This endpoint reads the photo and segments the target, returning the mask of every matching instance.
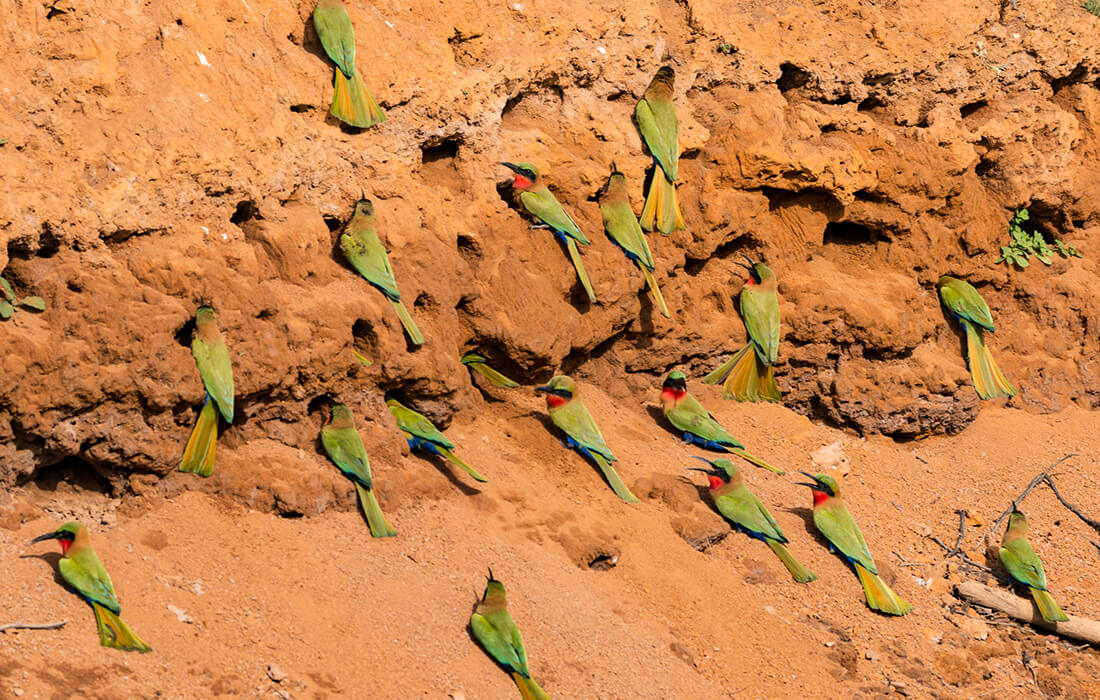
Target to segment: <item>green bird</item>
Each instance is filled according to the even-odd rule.
[[[341,0],[320,0],[313,12],[313,23],[325,52],[336,65],[334,84],[334,97],[329,112],[335,117],[352,126],[366,128],[384,121],[387,117],[368,91],[356,66],[354,33],[346,7]]]
[[[807,583],[817,579],[816,575],[796,560],[785,546],[789,541],[764,505],[746,486],[740,470],[728,459],[707,460],[701,457],[694,457],[709,464],[712,469],[688,468],[708,475],[709,494],[716,508],[735,528],[754,538],[765,542],[780,559],[796,582]]]
[[[545,385],[535,387],[535,392],[545,392],[547,405],[552,422],[566,434],[566,444],[597,465],[616,494],[627,503],[639,502],[619,477],[611,462],[617,461],[588,411],[580,399],[580,390],[575,381],[567,375],[555,376]]]
[[[426,341],[402,301],[402,296],[397,287],[388,254],[378,237],[375,227],[375,211],[371,201],[363,197],[356,204],[355,213],[346,226],[339,240],[340,249],[347,260],[372,286],[379,290],[390,300],[411,343],[419,346]]]
[[[940,298],[950,314],[960,321],[966,331],[969,370],[976,390],[982,400],[1003,397],[1009,398],[1016,395],[1017,390],[1007,379],[996,363],[984,339],[984,331],[994,333],[994,325],[988,305],[973,286],[962,280],[944,274],[937,282]]]
[[[212,475],[217,437],[219,412],[226,422],[231,424],[234,416],[234,385],[231,361],[225,341],[218,327],[213,309],[206,305],[200,305],[196,311],[194,335],[192,341],[192,353],[206,391],[205,402],[185,448],[179,469],[183,472],[193,472],[205,477]]]
[[[649,245],[630,204],[628,190],[625,177],[612,163],[611,174],[599,194],[599,204],[605,229],[609,237],[621,248],[628,259],[638,267],[661,313],[666,317],[671,317],[654,276],[655,265]]]
[[[507,609],[507,600],[504,585],[494,578],[490,568],[486,589],[470,618],[470,627],[474,637],[488,654],[500,665],[510,672],[524,700],[550,700],[548,696],[531,677],[526,652],[521,633]]]
[[[1007,529],[998,552],[1001,563],[1015,581],[1028,588],[1044,620],[1051,623],[1069,620],[1048,591],[1045,573],[1043,565],[1027,538],[1028,523],[1024,513],[1014,509],[1009,518]]]
[[[362,511],[367,520],[372,537],[388,537],[397,535],[397,531],[390,526],[382,512],[373,490],[373,479],[368,457],[360,435],[356,429],[352,412],[345,404],[332,404],[330,417],[322,428],[321,440],[327,454],[345,476],[349,478],[355,483]]]
[[[875,563],[862,534],[840,495],[839,484],[834,477],[821,473],[814,475],[802,472],[814,482],[800,484],[811,487],[813,494],[813,521],[818,530],[854,569],[863,587],[868,605],[874,610],[893,615],[905,615],[913,609],[911,605],[900,597],[879,577]]]
[[[773,366],[777,360],[780,331],[780,316],[777,293],[777,280],[773,271],[761,262],[754,262],[745,255],[748,265],[740,264],[750,272],[750,278],[743,287],[739,295],[739,309],[750,341],[731,358],[704,378],[704,383],[715,384],[723,382],[723,398],[750,402],[763,401],[778,402],[781,396],[774,379]]]
[[[680,153],[678,138],[678,124],[675,107],[672,101],[675,77],[674,70],[669,66],[663,66],[658,70],[635,109],[636,123],[655,163],[655,167],[641,217],[641,226],[648,231],[658,229],[665,235],[686,228],[677,200],[675,183],[678,178],[678,164]]]
[[[686,377],[683,372],[673,371],[668,375],[663,384],[660,398],[663,412],[667,420],[683,434],[683,440],[687,443],[694,443],[708,449],[732,453],[755,465],[781,475],[786,473],[744,450],[744,445],[722,427],[704,407],[692,396],[687,392]]]
[[[410,448],[435,455],[439,455],[466,471],[471,477],[480,482],[484,482],[488,480],[466,463],[453,452],[455,445],[425,416],[405,406],[393,397],[387,397],[386,403],[397,422],[399,428],[408,435],[407,441]]]
[[[596,297],[583,264],[577,244],[589,245],[590,241],[583,234],[576,223],[542,181],[539,172],[535,166],[525,162],[515,163],[501,162],[514,173],[512,188],[517,202],[535,219],[551,229],[555,235],[566,247],[578,276],[591,304],[596,304]]]
[[[503,388],[514,388],[520,386],[518,383],[502,374],[490,366],[486,358],[476,353],[467,353],[461,357],[461,363],[484,377],[494,385]]]
[[[126,651],[150,652],[152,648],[137,636],[129,626],[118,616],[121,608],[109,576],[92,547],[87,529],[78,522],[72,521],[64,524],[54,531],[34,538],[31,544],[51,539],[58,539],[62,552],[62,557],[58,564],[61,575],[68,585],[92,607],[96,620],[101,645]]]

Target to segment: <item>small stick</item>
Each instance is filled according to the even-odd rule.
[[[1069,621],[1054,623],[1045,622],[1030,599],[1023,599],[1007,590],[989,587],[974,581],[966,581],[957,585],[955,589],[957,595],[967,600],[1003,613],[1014,619],[1021,621],[1065,637],[1096,645],[1100,644],[1100,622],[1079,616],[1068,615]]]
[[[1022,493],[1013,501],[1011,506],[994,522],[992,529],[992,534],[998,532],[1001,525],[1011,512],[1017,509],[1019,504],[1034,487],[1046,480],[1048,474],[1051,469],[1072,457],[1078,456],[1076,452],[1065,455],[1057,461],[1049,466],[1033,479]]]
[[[1098,550],[1098,554],[1100,554],[1100,543],[1098,543],[1092,540],[1088,541]]]
[[[961,546],[965,533],[965,519],[968,515],[968,511],[964,509],[954,511],[959,515],[959,532],[954,547],[949,547],[946,545],[935,536],[928,537],[945,551],[944,558],[957,557],[961,559],[967,564],[987,572],[992,572],[989,568],[972,560],[961,551]]]
[[[1046,477],[1046,482],[1053,492],[1058,500],[1068,509],[1096,531],[1100,533],[1100,522],[1092,519],[1082,513],[1076,508],[1065,500],[1056,487],[1052,477],[1049,473]]]
[[[44,630],[52,630],[59,629],[67,624],[66,619],[58,622],[41,624],[16,622],[0,625],[0,632],[4,632],[15,629]]]

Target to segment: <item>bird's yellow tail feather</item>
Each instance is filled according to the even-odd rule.
[[[378,538],[395,536],[397,532],[387,521],[372,490],[365,488],[362,484],[356,483],[361,509],[368,522],[372,536]]]
[[[187,443],[179,469],[183,472],[190,472],[205,477],[212,475],[217,437],[218,419],[218,411],[214,402],[208,396]]]
[[[348,79],[338,67],[335,72],[333,101],[330,110],[333,116],[350,125],[361,128],[366,128],[386,120],[385,114],[366,88],[358,71]]]
[[[865,592],[866,599],[869,607],[884,613],[895,615],[905,615],[913,609],[911,605],[901,598],[877,575],[866,569],[857,562],[852,562]]]
[[[1031,587],[1030,591],[1035,602],[1039,609],[1042,616],[1046,621],[1050,623],[1068,621],[1069,618],[1065,615],[1049,592]]]
[[[686,228],[678,203],[675,185],[668,180],[661,169],[657,167],[654,172],[639,221],[643,229],[650,231],[656,229],[666,236],[674,231]]]
[[[398,315],[400,321],[411,342],[415,345],[422,345],[425,341],[424,337],[402,301],[390,299]]]
[[[522,700],[550,700],[549,696],[540,688],[533,678],[525,678],[518,673],[513,672],[512,676],[520,692]]]
[[[982,399],[989,399],[1001,397],[1011,397],[1017,394],[1017,389],[1009,382],[998,366],[984,341],[983,331],[967,321],[962,321],[967,337],[967,349],[969,370],[976,390]]]
[[[572,262],[575,268],[578,277],[588,297],[590,303],[595,304],[597,300],[581,258],[577,245],[573,238],[566,236],[566,246]]]
[[[783,543],[772,540],[767,540],[768,545],[778,557],[786,567],[794,580],[800,583],[807,583],[817,579],[816,575],[795,559]]]
[[[732,454],[736,455],[757,466],[768,470],[780,475],[784,475],[785,471],[770,464],[762,459],[751,454],[741,448],[731,447],[724,448]]]
[[[133,631],[123,620],[110,610],[94,602],[90,602],[95,614],[101,645],[126,651],[137,651],[143,653],[148,652],[153,649],[137,636]]]
[[[487,482],[487,479],[466,463],[453,452],[449,449],[437,446],[437,449],[444,458],[466,471],[471,477],[480,482]]]
[[[666,318],[671,318],[670,314],[653,273],[644,266],[639,264],[639,267],[652,296],[660,311]]]
[[[600,454],[594,452],[590,453],[613,490],[620,499],[628,503],[638,503],[639,499],[633,494],[621,479],[612,465]]]

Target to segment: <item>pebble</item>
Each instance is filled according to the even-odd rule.
[[[268,677],[273,681],[277,683],[280,683],[287,679],[288,676],[286,672],[282,670],[279,666],[273,663],[269,663],[266,672]]]

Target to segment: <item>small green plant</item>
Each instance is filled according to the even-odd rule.
[[[730,43],[723,42],[718,44],[717,48],[717,52],[726,55],[731,55],[738,50]]]
[[[1004,262],[1009,265],[1014,264],[1022,268],[1029,266],[1029,258],[1033,255],[1047,266],[1052,264],[1051,255],[1056,251],[1065,258],[1084,256],[1072,246],[1064,244],[1062,240],[1056,240],[1053,246],[1047,243],[1040,232],[1036,231],[1028,232],[1021,225],[1030,219],[1027,208],[1016,211],[1009,225],[1009,232],[1012,240],[1009,245],[1001,247],[1001,256],[996,262]]]
[[[1100,17],[1100,3],[1096,0],[1084,0],[1081,5],[1085,10],[1098,17]]]
[[[8,281],[0,276],[0,290],[5,298],[0,300],[0,318],[5,320],[11,317],[18,306],[41,312],[45,310],[45,302],[41,297],[35,296],[18,299],[15,294],[13,289]]]

